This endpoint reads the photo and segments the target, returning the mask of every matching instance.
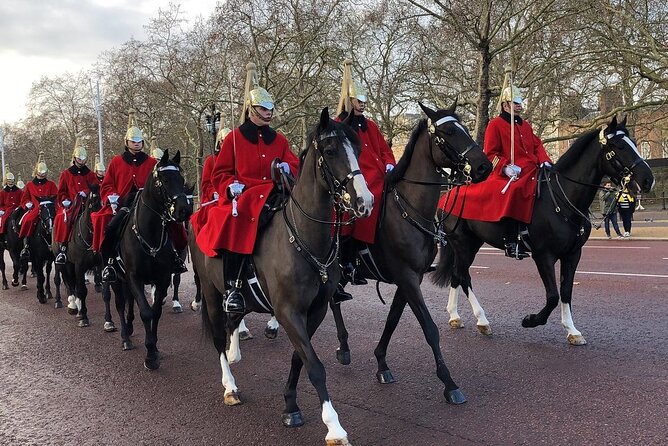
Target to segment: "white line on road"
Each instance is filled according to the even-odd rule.
[[[649,249],[652,247],[642,246],[623,246],[625,247],[619,246],[601,246],[589,245],[585,245],[584,248],[608,249]]]
[[[581,274],[603,275],[622,276],[641,277],[664,278],[668,278],[668,275],[652,274],[627,273],[606,272],[585,271],[576,271],[576,273]]]

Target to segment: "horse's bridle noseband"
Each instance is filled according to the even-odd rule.
[[[322,149],[319,143],[328,138],[340,136],[338,132],[335,131],[321,136],[315,142],[315,147],[319,155],[317,162],[319,168],[322,176],[328,186],[329,192],[334,198],[335,203],[342,205],[344,211],[349,211],[354,210],[350,206],[350,196],[346,190],[347,184],[354,179],[355,176],[362,175],[361,169],[351,170],[342,181],[336,178],[326,160]]]
[[[159,176],[159,172],[168,171],[173,171],[180,172],[180,167],[173,165],[158,167],[157,163],[153,170],[154,186],[158,188],[160,194],[165,204],[162,213],[160,213],[162,219],[167,222],[175,221],[174,213],[175,209],[175,202],[180,198],[185,198],[189,204],[192,202],[193,196],[183,192],[170,196]]]
[[[430,144],[433,142],[446,156],[456,163],[457,169],[463,172],[466,177],[468,183],[471,181],[470,174],[471,166],[466,154],[478,145],[473,140],[461,153],[445,138],[436,133],[438,128],[442,125],[451,122],[463,132],[468,135],[468,133],[455,116],[445,116],[434,122],[428,119],[428,132],[430,139]]]
[[[637,147],[629,137],[624,130],[617,130],[612,133],[605,133],[604,129],[602,129],[599,135],[599,143],[601,144],[604,158],[614,169],[619,175],[618,181],[624,185],[624,186],[629,183],[633,174],[633,169],[638,165],[644,161],[638,152]],[[615,138],[621,136],[625,143],[637,153],[637,159],[629,166],[625,166],[612,148],[608,150],[609,143]]]

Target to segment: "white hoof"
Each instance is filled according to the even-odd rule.
[[[488,325],[477,325],[477,330],[478,328],[479,332],[487,336],[491,336],[492,334],[492,330],[490,326]]]
[[[456,318],[458,319],[453,319],[449,321],[449,325],[451,329],[459,329],[464,327],[464,325],[461,320],[462,319]]]
[[[175,301],[172,301],[173,306],[173,310],[175,313],[179,313],[183,312],[182,307],[179,301],[173,300]]]
[[[67,308],[74,310],[78,310],[77,304],[76,303],[76,299],[74,295],[70,295],[69,297],[68,295],[68,303]]]
[[[572,335],[568,334],[567,340],[570,345],[579,346],[585,345],[588,343],[582,335]]]
[[[192,311],[199,311],[201,307],[201,303],[194,301],[192,301],[190,306]]]

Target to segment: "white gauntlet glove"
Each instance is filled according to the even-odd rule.
[[[545,169],[546,170],[551,170],[552,164],[550,162],[546,161],[542,163],[541,162],[540,167]]]
[[[67,199],[62,201],[62,205],[66,208],[67,208],[71,205],[71,201]]]
[[[284,173],[289,174],[291,173],[290,167],[288,163],[286,162],[282,162],[277,164],[277,167],[283,170]]]
[[[518,166],[513,164],[509,164],[503,167],[503,173],[510,178],[516,180],[519,176],[521,172],[521,168]]]
[[[27,204],[26,202],[25,208],[29,210],[33,208],[33,204],[32,202],[28,202]]]
[[[394,165],[388,163],[387,165],[386,163],[386,172],[390,172],[391,171],[394,169]]]
[[[79,194],[81,197],[85,198],[87,195],[85,191],[80,191]]]
[[[228,186],[228,195],[232,198],[236,198],[241,195],[245,186],[244,184],[239,182],[235,180],[235,181]]]
[[[219,195],[218,192],[214,192],[213,195],[213,200],[217,200],[219,199]]]
[[[0,210],[0,217],[2,217],[5,213],[5,211],[4,210]]]

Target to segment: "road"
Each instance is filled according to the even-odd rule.
[[[358,446],[543,444],[547,445],[668,444],[668,241],[621,240],[589,240],[576,276],[573,305],[574,322],[589,343],[583,347],[568,346],[557,310],[544,328],[524,329],[519,325],[525,314],[541,309],[545,294],[532,261],[505,259],[498,250],[483,249],[474,263],[474,287],[492,325],[494,335],[488,338],[475,331],[475,321],[466,301],[459,305],[466,328],[449,330],[445,310],[447,293],[426,281],[422,290],[440,331],[446,363],[469,400],[463,407],[446,405],[430,352],[413,314],[405,313],[388,351],[388,362],[398,383],[380,386],[375,379],[376,364],[373,352],[388,310],[376,297],[373,285],[354,287],[355,300],[343,304],[351,337],[352,365],[340,366],[335,359],[336,338],[333,320],[329,314],[313,340],[326,369],[331,398],[352,444]],[[282,389],[287,376],[291,347],[283,331],[274,341],[262,337],[265,315],[250,315],[248,321],[255,338],[242,343],[242,362],[231,366],[246,404],[232,408],[223,405],[220,369],[213,345],[201,335],[200,315],[187,309],[181,314],[172,313],[167,302],[159,330],[159,347],[164,358],[158,372],[144,370],[143,327],[137,324],[134,337],[138,349],[123,353],[119,334],[102,332],[102,303],[99,293],[89,299],[90,328],[79,328],[65,310],[37,303],[33,278],[28,291],[12,289],[0,293],[0,445],[323,445],[326,430],[321,421],[317,395],[303,373],[298,396],[306,425],[290,430],[281,426]],[[182,301],[189,304],[193,289],[192,280],[183,278]],[[380,290],[390,299],[393,287],[384,284]]]

